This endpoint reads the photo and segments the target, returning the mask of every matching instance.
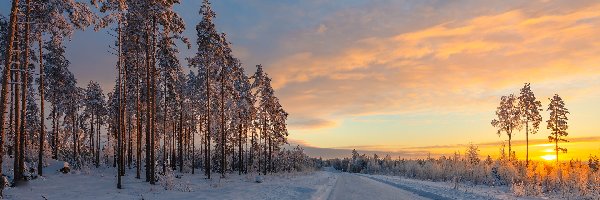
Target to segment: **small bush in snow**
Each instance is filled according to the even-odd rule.
[[[63,168],[62,167],[59,171],[65,174],[70,172],[70,168],[69,163],[65,162],[64,161]]]
[[[511,187],[511,191],[518,197],[524,196],[526,194],[525,190],[526,192],[525,184],[524,186],[523,182],[514,182]]]
[[[173,190],[183,192],[191,192],[192,190],[191,183],[187,182],[183,183],[181,180],[181,175],[176,175],[170,167],[169,167],[167,168],[166,169],[166,173],[163,175],[159,175],[158,181],[161,186],[166,190]]]
[[[160,185],[164,187],[165,190],[173,190],[175,186],[175,177],[173,172],[171,168],[169,167],[166,168],[166,172],[164,175],[160,175],[159,177],[159,181]]]

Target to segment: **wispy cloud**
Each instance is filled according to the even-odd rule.
[[[600,4],[559,7],[564,3],[531,2],[533,3],[502,11],[481,11],[471,16],[451,17],[427,27],[416,27],[412,29],[400,29],[389,28],[390,32],[382,35],[368,28],[354,30],[354,40],[338,43],[336,37],[345,37],[335,27],[347,27],[354,23],[359,27],[365,27],[362,21],[355,18],[367,18],[374,28],[381,26],[378,22],[388,22],[373,18],[372,14],[353,10],[356,16],[327,21],[327,34],[285,41],[283,45],[297,50],[271,62],[270,72],[274,78],[274,84],[293,117],[297,116],[304,117],[311,116],[317,119],[332,117],[340,119],[348,116],[416,112],[426,109],[440,111],[467,109],[477,111],[493,109],[497,97],[506,93],[507,88],[517,88],[525,82],[533,82],[539,94],[551,94],[557,91],[569,97],[575,97],[589,89],[600,85],[600,53],[600,30],[597,25],[600,21]],[[323,50],[311,40],[315,38],[327,41],[329,46],[335,46],[334,51],[328,47]],[[341,15],[348,16],[349,11],[343,10]],[[308,43],[314,46],[305,47]],[[549,89],[548,85],[556,86]]]
[[[289,120],[289,124],[290,128],[295,129],[317,129],[326,128],[330,127],[335,126],[335,122],[329,120],[313,118],[300,118],[296,117]]]

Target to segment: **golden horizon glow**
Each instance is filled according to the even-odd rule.
[[[309,148],[309,155],[314,156],[328,158],[349,156],[352,149],[356,149],[359,153],[368,155],[377,154],[380,156],[390,155],[394,158],[402,158],[413,159],[431,157],[437,158],[441,156],[449,157],[457,153],[464,155],[469,144],[440,145],[438,146],[424,146],[402,147],[390,145],[354,146],[330,148],[321,148],[312,146],[305,143],[299,143]],[[559,153],[559,160],[563,161],[574,160],[587,160],[590,155],[600,155],[600,137],[593,137],[591,138],[570,138],[574,142],[564,143],[559,143],[559,147],[564,147],[568,149],[568,153]],[[529,160],[547,161],[556,160],[554,149],[555,144],[551,143],[547,143],[543,140],[531,140],[529,147]],[[478,147],[480,158],[484,159],[490,155],[494,160],[500,157],[501,142],[489,142],[487,143],[473,143]],[[516,159],[525,160],[526,156],[526,148],[525,141],[519,140],[513,141],[512,149],[516,154]],[[319,155],[315,152],[322,152],[327,150],[334,151],[338,151],[337,156],[327,156]],[[504,143],[505,155],[508,155],[508,144]],[[298,143],[295,140],[291,143]]]

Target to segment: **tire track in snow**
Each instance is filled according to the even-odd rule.
[[[380,179],[368,176],[360,175],[358,175],[379,182],[396,187],[400,189],[408,191],[425,198],[431,199],[442,200],[452,200],[454,199],[442,196],[441,196],[437,194],[422,190],[421,190],[404,185],[385,180]]]
[[[369,199],[392,200],[399,200],[403,199],[410,200],[430,199],[418,195],[406,190],[374,180],[348,173],[337,173],[338,177],[334,186],[329,196],[329,200],[362,200]]]

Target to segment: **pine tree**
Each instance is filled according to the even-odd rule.
[[[65,117],[63,121],[65,126],[65,133],[70,132],[72,141],[71,162],[75,168],[79,168],[80,164],[77,151],[79,143],[78,126],[78,122],[77,122],[80,105],[82,97],[82,89],[76,86],[76,79],[72,76],[67,78],[68,82],[65,88],[63,88],[65,101],[63,106],[64,110]],[[66,154],[64,159],[69,160]]]
[[[158,48],[157,57],[160,74],[160,84],[163,90],[159,93],[164,102],[161,110],[163,125],[163,171],[164,174],[165,172],[167,152],[166,148],[167,142],[167,120],[170,115],[175,120],[176,107],[183,98],[182,84],[185,83],[181,66],[177,57],[178,51],[172,38],[178,38],[183,30],[183,26],[165,26],[169,28],[164,31],[157,47]],[[174,160],[171,160],[171,164],[175,164]],[[175,159],[174,155],[170,158]],[[180,153],[179,157],[182,162]],[[177,15],[175,19],[179,19]]]
[[[254,147],[250,149],[256,150],[259,155],[261,154],[260,148],[263,148],[262,156],[263,154],[265,165],[263,165],[260,161],[261,158],[259,156],[259,164],[258,168],[263,170],[263,174],[266,174],[267,169],[266,164],[268,160],[266,156],[267,156],[267,137],[269,137],[267,126],[269,118],[269,110],[271,94],[270,84],[268,84],[269,79],[267,75],[264,73],[261,65],[257,65],[257,70],[251,78],[254,80],[252,86],[257,103],[256,116],[256,126],[260,131],[260,138],[262,138],[265,143],[264,145],[260,144],[260,141],[256,142],[252,142]]]
[[[60,145],[59,122],[60,118],[65,111],[67,96],[64,96],[67,94],[66,89],[69,89],[69,85],[74,85],[73,74],[68,69],[70,62],[66,59],[64,46],[54,40],[46,41],[45,48],[47,52],[43,57],[46,62],[44,69],[45,79],[44,87],[46,97],[52,105],[51,116],[53,128],[51,140],[51,144],[53,151],[53,158],[58,160]]]
[[[226,39],[226,35],[222,33],[219,39],[219,47],[217,50],[217,63],[220,67],[218,73],[219,83],[220,87],[219,90],[219,94],[220,98],[218,99],[220,106],[219,112],[220,114],[220,135],[218,136],[219,140],[215,143],[220,152],[220,156],[218,157],[219,163],[219,171],[222,178],[224,178],[227,164],[226,163],[228,151],[227,153],[227,141],[230,135],[228,130],[231,129],[227,125],[227,121],[231,118],[230,114],[230,109],[225,110],[225,105],[230,99],[230,94],[233,86],[232,77],[233,66],[238,62],[231,54],[231,50],[228,43]]]
[[[508,137],[509,151],[509,159],[511,159],[515,156],[511,149],[511,141],[513,134],[513,130],[521,128],[521,121],[520,116],[521,118],[520,110],[518,106],[517,98],[512,94],[508,95],[510,96],[505,96],[501,97],[501,101],[499,106],[496,111],[497,119],[492,120],[491,125],[498,128],[497,134],[500,136],[504,131]]]
[[[90,133],[89,133],[91,140],[90,149],[94,149],[92,154],[95,160],[96,167],[99,167],[99,155],[100,151],[99,150],[100,130],[97,128],[99,123],[105,112],[106,101],[102,89],[98,83],[93,81],[90,81],[87,86],[85,93],[85,101],[84,99],[85,111],[90,117],[89,125],[90,127]]]
[[[17,48],[23,51],[17,51],[15,55],[18,61],[14,67],[16,71],[13,72],[13,80],[15,84],[13,87],[14,121],[14,135],[13,139],[14,157],[14,171],[13,169],[14,177],[13,181],[15,185],[19,184],[23,179],[24,165],[25,127],[25,121],[26,101],[28,81],[28,75],[30,56],[30,42],[29,38],[30,28],[30,13],[31,11],[30,0],[25,0],[20,6],[25,19],[18,20],[17,29],[18,41]]]
[[[274,172],[273,161],[273,152],[277,152],[280,145],[287,143],[286,138],[288,134],[285,122],[288,114],[284,111],[278,100],[275,96],[274,91],[270,82],[271,80],[266,73],[263,72],[261,65],[257,65],[257,70],[252,77],[254,80],[252,87],[255,92],[254,95],[257,100],[257,119],[256,124],[260,130],[260,134],[264,143],[262,146],[263,150],[263,159],[264,165],[262,165],[263,174],[270,172]]]
[[[559,151],[566,153],[568,149],[558,146],[558,142],[570,142],[563,138],[569,135],[567,131],[568,127],[568,121],[567,114],[571,114],[565,106],[563,99],[556,93],[553,98],[549,98],[550,102],[547,111],[550,111],[550,116],[547,122],[547,129],[551,130],[550,136],[548,136],[549,141],[555,143],[556,162],[558,166],[559,161],[558,156]]]
[[[531,122],[532,126],[531,133],[534,134],[538,131],[542,118],[540,113],[541,109],[541,102],[537,100],[533,92],[531,91],[529,83],[525,83],[524,87],[520,90],[519,103],[520,112],[522,120],[525,125],[526,131],[526,144],[527,148],[526,153],[526,165],[530,164],[529,163],[528,152],[528,145],[529,125]]]
[[[196,163],[195,142],[195,136],[198,132],[197,128],[198,124],[201,128],[202,125],[197,119],[201,111],[198,111],[203,107],[201,103],[200,96],[204,92],[200,92],[197,86],[203,84],[198,84],[198,78],[192,70],[187,76],[185,86],[186,106],[185,106],[188,110],[188,116],[190,121],[189,126],[191,134],[191,143],[192,147],[191,152],[191,162],[192,164],[191,169],[191,173],[195,174]]]
[[[204,86],[206,95],[205,112],[206,128],[204,149],[204,170],[208,179],[210,179],[211,171],[211,140],[214,127],[211,127],[213,119],[212,111],[214,107],[213,95],[214,91],[213,87],[215,84],[213,80],[215,80],[217,72],[217,64],[219,57],[219,49],[221,38],[217,32],[213,20],[215,14],[212,10],[209,0],[204,0],[199,13],[203,17],[196,27],[197,33],[197,40],[198,50],[195,56],[188,60],[190,66],[198,68],[198,72],[199,76],[204,75],[200,78],[204,78]]]
[[[234,83],[235,87],[235,107],[237,110],[237,118],[236,122],[238,127],[238,134],[236,139],[238,143],[238,159],[238,173],[240,176],[242,172],[246,173],[245,166],[244,150],[243,144],[246,144],[247,137],[247,133],[249,129],[253,128],[252,123],[252,117],[254,113],[254,105],[255,101],[251,91],[251,86],[250,79],[246,75],[243,68],[239,62],[235,66],[233,71],[235,79]]]
[[[25,140],[23,143],[25,144],[24,149],[24,161],[31,161],[35,160],[34,156],[37,152],[39,145],[40,136],[39,132],[41,127],[40,117],[40,111],[36,101],[37,91],[33,86],[33,81],[28,81],[26,103],[26,107],[25,120],[27,124],[24,131]],[[27,73],[28,80],[34,80],[33,73]],[[29,71],[33,71],[36,67],[32,64],[29,65]]]
[[[46,97],[45,90],[49,87],[45,81],[44,75],[47,71],[44,69],[43,62],[47,57],[43,55],[42,42],[42,35],[46,33],[50,34],[50,41],[45,44],[51,43],[58,48],[62,46],[63,38],[73,35],[73,29],[84,29],[96,21],[96,16],[85,3],[72,1],[52,0],[28,0],[27,3],[31,10],[27,16],[31,18],[29,21],[32,26],[30,31],[26,31],[27,34],[38,36],[39,47],[39,51],[40,76],[38,82],[40,84],[41,108],[40,116],[42,127],[40,127],[38,163],[38,174],[42,176],[42,168],[44,147],[45,131],[43,126],[44,122],[44,98]],[[53,136],[58,136],[57,133],[57,122],[53,120]],[[54,154],[53,158],[56,158],[58,151],[53,145]],[[53,113],[53,119],[57,119],[57,111]],[[63,57],[65,56],[56,54],[49,53],[47,54]],[[55,144],[55,137],[53,137],[52,144]],[[55,58],[59,60],[67,60],[63,58]]]

